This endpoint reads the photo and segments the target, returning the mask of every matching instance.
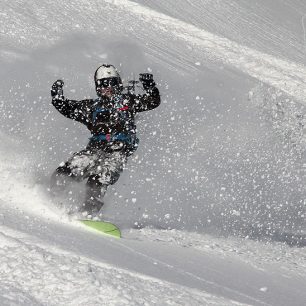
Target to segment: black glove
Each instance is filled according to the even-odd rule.
[[[57,80],[52,86],[51,92],[51,96],[53,97],[58,96],[63,96],[63,90],[64,82],[61,80]]]
[[[153,79],[153,74],[147,73],[143,73],[139,74],[139,81],[142,83],[144,90],[149,90],[154,88],[156,84],[155,83]]]

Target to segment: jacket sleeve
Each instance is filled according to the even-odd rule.
[[[79,122],[86,124],[88,123],[88,115],[90,112],[90,105],[92,101],[90,100],[85,100],[79,101],[66,99],[62,96],[55,96],[52,100],[53,105],[60,113],[66,117]]]
[[[151,110],[159,106],[161,102],[159,91],[155,86],[153,89],[147,90],[145,94],[140,96],[137,96],[135,99],[135,108],[136,112],[141,112]]]

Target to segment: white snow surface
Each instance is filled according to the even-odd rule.
[[[306,77],[306,4],[301,0],[230,0],[226,1],[204,0],[179,1],[175,0],[74,0],[70,1],[46,0],[3,0],[0,4],[0,77],[0,305],[306,305],[306,247],[305,198],[306,142],[305,119]],[[117,66],[124,81],[136,78],[140,72],[152,72],[161,92],[162,104],[158,109],[138,115],[140,147],[129,160],[118,182],[107,191],[103,217],[114,222],[122,229],[122,239],[107,237],[86,228],[69,216],[49,195],[49,178],[54,169],[74,152],[83,149],[90,135],[85,127],[61,116],[51,105],[50,87],[57,78],[65,81],[64,94],[72,100],[95,96],[93,75],[96,68],[105,62]],[[78,206],[82,193],[82,184],[70,188],[62,201],[66,207]]]

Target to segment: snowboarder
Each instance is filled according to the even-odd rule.
[[[103,198],[108,186],[114,184],[118,179],[128,156],[132,154],[137,148],[138,144],[138,139],[136,136],[135,113],[154,109],[160,105],[160,97],[159,92],[153,79],[153,75],[148,73],[139,74],[139,80],[142,84],[145,93],[142,95],[137,95],[130,91],[123,93],[123,86],[121,78],[118,72],[114,66],[104,64],[97,69],[94,76],[96,91],[98,98],[79,101],[70,100],[65,98],[63,94],[64,81],[58,80],[53,84],[51,89],[52,103],[59,112],[68,118],[78,121],[86,125],[92,135],[86,149],[76,153],[65,163],[59,166],[53,174],[51,180],[51,186],[53,190],[63,190],[69,178],[75,181],[79,181],[87,178],[85,199],[83,204],[79,210],[84,214],[91,215],[98,212],[103,205]]]

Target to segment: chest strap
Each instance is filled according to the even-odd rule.
[[[88,138],[92,141],[104,141],[111,142],[115,141],[130,142],[131,140],[131,135],[124,133],[118,133],[116,134],[101,134],[93,136],[90,138]]]

